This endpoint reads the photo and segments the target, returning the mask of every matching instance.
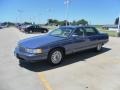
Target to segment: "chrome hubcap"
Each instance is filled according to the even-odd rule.
[[[29,32],[32,33],[32,31]]]
[[[99,52],[101,50],[102,46],[102,44],[98,44],[97,49]]]
[[[60,51],[56,51],[52,54],[51,59],[52,63],[57,64],[61,61],[62,57],[62,55]]]

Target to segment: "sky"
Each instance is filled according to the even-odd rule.
[[[66,14],[66,7],[64,3],[65,0],[0,0],[0,22],[8,21],[13,22],[26,22],[24,21],[39,23],[46,23],[49,18],[61,20],[65,20]],[[76,20],[83,19],[87,20],[90,24],[113,24],[115,20],[115,18],[119,16],[120,14],[120,0],[70,0],[69,6],[67,12],[68,12],[67,19],[70,21]]]

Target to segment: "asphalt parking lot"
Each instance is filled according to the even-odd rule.
[[[25,34],[20,32],[15,28],[11,27],[11,28],[0,29],[0,90],[120,90],[120,38],[112,37],[110,37],[110,41],[104,47],[102,52],[98,53],[93,50],[89,50],[82,52],[81,52],[67,56],[62,64],[57,66],[52,67],[45,61],[44,61],[37,63],[32,64],[24,62],[19,62],[17,58],[14,55],[14,50],[16,46],[18,41],[25,38],[33,36],[40,35],[41,34]]]

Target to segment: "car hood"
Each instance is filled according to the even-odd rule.
[[[51,43],[59,41],[65,39],[61,37],[57,37],[48,35],[43,35],[41,36],[37,36],[25,39],[19,42],[19,45],[22,47],[33,49],[42,47]]]

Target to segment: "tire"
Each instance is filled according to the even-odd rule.
[[[44,33],[44,30],[42,30],[41,33]]]
[[[47,31],[49,30],[45,30],[45,33],[49,32]]]
[[[34,31],[30,30],[29,33],[32,33]]]
[[[100,52],[102,49],[102,43],[99,43],[96,48],[96,51]]]
[[[48,62],[52,65],[57,65],[61,63],[63,59],[63,57],[64,55],[62,50],[60,49],[55,49],[51,51],[50,52],[48,56]]]
[[[42,33],[47,33],[49,31],[45,29],[40,32]]]

